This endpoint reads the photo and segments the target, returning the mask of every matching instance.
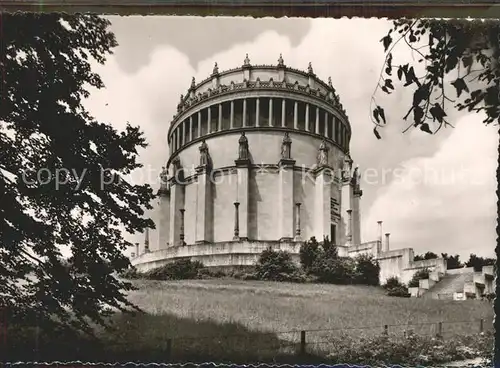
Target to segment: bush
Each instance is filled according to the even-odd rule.
[[[262,252],[257,263],[255,275],[257,279],[261,280],[278,281],[301,282],[305,281],[305,275],[294,263],[289,253],[284,251],[273,251],[270,247]]]
[[[203,268],[203,264],[198,261],[192,261],[189,259],[185,259],[181,260],[178,260],[172,263],[151,270],[144,273],[144,278],[152,280],[170,280],[193,279],[198,278],[199,270]]]
[[[409,297],[411,296],[409,292],[408,293],[408,288],[396,277],[391,277],[386,280],[386,282],[382,287],[387,291],[387,295],[389,296],[400,297]]]
[[[349,258],[325,258],[318,259],[312,272],[318,277],[318,281],[320,282],[336,284],[352,284],[354,279],[356,268],[356,264],[354,260]]]
[[[484,294],[483,298],[487,300],[488,301],[494,301],[495,297],[496,297],[495,293],[487,293],[485,294]]]
[[[385,283],[382,287],[387,290],[395,287],[404,286],[401,282],[398,277],[394,276],[393,276],[389,278],[388,278]]]
[[[363,254],[356,256],[355,261],[356,265],[355,276],[354,282],[358,284],[369,285],[375,286],[380,284],[379,283],[380,267],[378,263],[373,257],[372,255]]]
[[[428,279],[429,277],[430,271],[426,268],[419,270],[414,274],[412,278],[408,284],[408,287],[418,287],[419,285],[419,280],[424,279]]]
[[[299,252],[300,262],[302,269],[307,273],[311,273],[313,269],[315,263],[321,256],[322,250],[319,245],[314,236],[308,241],[302,244]]]
[[[119,276],[122,278],[130,280],[138,279],[142,277],[142,274],[138,272],[136,268],[132,266],[125,270],[126,271],[121,272]]]
[[[388,296],[399,297],[409,297],[412,295],[408,292],[408,288],[404,285],[398,285],[400,286],[395,286],[387,289],[387,294]]]
[[[330,241],[328,237],[325,237],[323,241],[322,247],[324,252],[323,256],[330,259],[338,259],[338,251],[337,247],[334,243]]]

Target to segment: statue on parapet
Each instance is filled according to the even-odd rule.
[[[248,140],[246,136],[245,137],[245,132],[242,132],[240,137],[239,140],[239,146],[238,159],[241,160],[248,160],[249,158],[249,153]]]
[[[291,147],[292,141],[290,137],[288,132],[285,132],[282,142],[281,149],[281,159],[288,160],[292,159],[291,158]]]
[[[342,174],[342,179],[347,180],[352,177],[351,176],[352,164],[352,160],[346,155],[344,159]]]
[[[278,60],[278,66],[284,66],[284,58],[283,60],[282,55],[281,52]]]
[[[204,167],[202,166],[208,167],[209,165],[209,159],[208,146],[205,141],[206,140],[203,140],[199,148],[200,154],[200,166]]]
[[[159,176],[160,178],[160,187],[163,189],[167,189],[168,181],[168,170],[166,166],[163,166]]]
[[[244,66],[250,66],[250,60],[248,56],[248,53],[247,53],[245,58],[244,61]]]
[[[328,164],[328,147],[324,138],[321,144],[320,143],[319,150],[317,160],[317,162],[318,166],[322,167],[323,166],[327,166]]]

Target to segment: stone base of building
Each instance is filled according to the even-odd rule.
[[[241,240],[215,243],[209,243],[170,247],[162,250],[145,253],[135,258],[131,261],[138,271],[143,272],[183,259],[189,259],[202,262],[207,267],[221,267],[226,268],[230,267],[251,266],[255,265],[262,251],[270,247],[275,251],[282,250],[291,254],[292,258],[295,262],[299,263],[299,253],[302,242],[288,241],[263,241]]]

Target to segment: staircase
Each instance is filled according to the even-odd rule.
[[[464,287],[466,283],[474,282],[473,281],[474,274],[470,273],[465,273],[461,274],[445,274],[439,282],[438,282],[422,295],[422,298],[441,299],[453,299],[453,294],[456,292],[464,292]]]

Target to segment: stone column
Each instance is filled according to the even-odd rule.
[[[362,194],[362,190],[358,187],[352,187],[352,207],[353,211],[352,216],[353,214],[352,221],[352,231],[353,243],[357,245],[361,243],[361,218],[360,203]]]
[[[177,145],[177,149],[179,149],[181,146],[181,136],[180,125],[179,125],[176,130]]]
[[[197,191],[196,214],[196,224],[195,243],[206,243],[212,241],[211,227],[212,221],[212,215],[213,211],[212,207],[213,203],[212,194],[211,178],[206,166],[199,166],[196,168],[197,178]]]
[[[296,100],[294,103],[294,129],[298,130],[298,103]]]
[[[280,241],[292,241],[294,234],[294,195],[293,197],[294,191],[293,170],[295,163],[295,161],[291,159],[281,159],[279,163],[280,170],[279,173],[279,193],[278,210],[279,214],[278,217],[280,221],[279,223]]]
[[[242,126],[245,127],[246,127],[247,121],[246,122],[247,114],[247,98],[243,99],[243,109]]]
[[[230,104],[230,129],[233,129],[234,127],[234,101],[231,101]]]
[[[378,227],[378,240],[377,238],[378,246],[378,252],[380,253],[382,250],[382,239],[383,235],[382,226],[383,221],[377,221]]]
[[[192,141],[193,139],[193,125],[192,116],[190,116],[189,121],[189,141]]]
[[[269,120],[268,125],[271,126],[273,125],[273,102],[271,97],[269,100]]]
[[[211,108],[210,105],[207,109],[207,134],[211,133],[212,132],[211,121]]]
[[[390,246],[389,241],[390,233],[386,233],[385,236],[386,237],[385,250],[387,253],[390,249]]]
[[[145,231],[145,244],[144,248],[145,252],[146,253],[150,252],[149,243],[149,228],[146,228]]]
[[[336,119],[335,115],[333,115],[332,120],[332,141],[333,139],[336,143]]]
[[[237,241],[240,240],[239,233],[239,202],[235,201],[237,202],[234,202],[235,211],[234,226],[234,235],[233,240]]]
[[[219,111],[218,118],[218,131],[221,131],[222,129],[222,104],[221,102],[218,106],[218,113]]]
[[[282,102],[282,117],[281,126],[284,127],[286,126],[286,101],[283,97]]]
[[[201,127],[202,127],[201,120],[201,111],[199,111],[198,114],[198,137],[201,137],[202,136],[202,132]]]
[[[179,211],[184,205],[184,195],[183,190],[182,183],[174,177],[172,180],[172,184],[170,190],[170,214],[169,218],[170,222],[169,239],[170,246],[176,246],[180,243],[180,239],[181,219],[179,215]]]
[[[295,239],[293,240],[297,241],[301,241],[301,232],[300,213],[300,209],[301,203],[296,203],[296,222]]]
[[[317,170],[315,185],[315,224],[314,235],[318,241],[322,241],[325,236],[330,236],[330,225],[331,221],[330,216],[330,203],[332,196],[332,173],[330,169],[326,167],[322,167]]]
[[[350,246],[352,245],[352,211],[353,210],[349,209],[347,211],[347,245]]]
[[[179,126],[179,131],[181,134],[180,139],[182,147],[185,143],[185,131],[186,127],[185,125],[185,121],[182,121]]]
[[[180,223],[180,244],[181,246],[186,245],[185,240],[184,242],[185,237],[184,230],[184,217],[185,209],[180,209],[180,218],[181,216]]]
[[[135,243],[136,255],[137,258],[140,254],[139,251],[140,251],[139,248],[139,243]]]
[[[260,98],[257,98],[256,101],[256,119],[255,123],[256,127],[259,127],[259,123],[260,109]]]
[[[309,105],[307,102],[306,106],[305,115],[305,130],[308,131],[310,130],[309,125]]]
[[[158,246],[159,250],[167,248],[169,240],[170,226],[170,191],[165,188],[161,188],[158,192],[159,200],[159,208],[158,241]]]
[[[328,132],[329,134],[329,129],[328,116],[328,112],[325,111],[325,121],[324,119],[325,125],[325,130],[324,135],[327,137],[329,137]]]
[[[315,133],[318,134],[319,134],[319,111],[320,113],[319,107],[316,107],[316,114],[315,129]]]

